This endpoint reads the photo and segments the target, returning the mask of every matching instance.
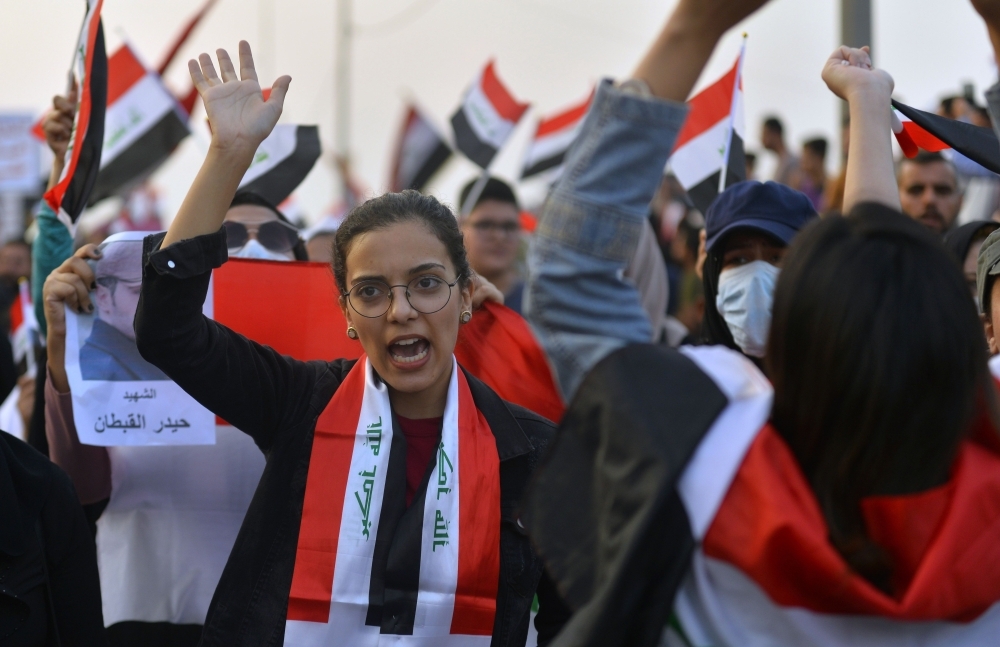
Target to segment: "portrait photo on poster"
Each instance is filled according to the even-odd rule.
[[[95,312],[81,315],[66,307],[67,334],[66,367],[72,392],[74,417],[81,443],[108,446],[131,445],[178,445],[215,444],[215,417],[168,378],[164,373],[141,357],[136,346],[133,323],[141,288],[143,239],[149,232],[122,232],[108,237],[99,247],[102,258],[90,262],[95,274],[95,288],[90,292]]]

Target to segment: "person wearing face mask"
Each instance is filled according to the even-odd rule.
[[[223,225],[226,232],[229,257],[263,260],[290,261],[309,261],[305,243],[300,237],[298,231],[277,208],[259,195],[249,192],[240,192],[232,200]]]
[[[706,257],[703,269],[703,280],[706,302],[703,327],[705,344],[726,346],[740,351],[758,363],[764,358],[770,326],[774,291],[780,266],[788,245],[803,226],[817,215],[807,196],[782,184],[747,181],[730,186],[713,202],[706,215]]]

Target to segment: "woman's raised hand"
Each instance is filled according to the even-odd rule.
[[[832,92],[842,99],[850,101],[855,93],[861,91],[869,92],[885,99],[887,105],[894,89],[894,81],[887,72],[873,67],[868,47],[856,48],[841,46],[831,54],[822,71],[822,78]]]
[[[189,60],[189,70],[193,81],[203,100],[212,131],[212,146],[218,150],[251,158],[259,145],[272,131],[282,111],[283,102],[291,80],[288,75],[278,78],[273,84],[269,98],[265,102],[257,77],[250,47],[246,40],[239,43],[240,73],[239,77],[228,54],[224,49],[216,50],[221,78],[208,54],[201,54],[198,61]]]

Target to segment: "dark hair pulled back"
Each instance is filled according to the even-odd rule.
[[[414,190],[406,190],[398,193],[387,193],[360,204],[351,211],[337,230],[334,246],[333,270],[338,288],[342,294],[347,294],[346,275],[346,261],[352,241],[359,235],[405,222],[415,221],[424,224],[444,245],[455,269],[461,286],[465,287],[470,281],[472,274],[467,258],[462,235],[453,212],[433,196],[424,195]]]
[[[777,284],[766,362],[774,388],[772,423],[791,449],[814,492],[828,526],[831,543],[855,571],[884,591],[893,591],[894,566],[888,554],[868,536],[861,506],[862,499],[875,495],[905,495],[923,491],[947,482],[960,443],[967,435],[978,403],[987,403],[987,413],[996,421],[996,411],[981,324],[959,267],[942,246],[923,226],[895,211],[877,204],[862,204],[849,217],[831,216],[806,227],[791,247]]]

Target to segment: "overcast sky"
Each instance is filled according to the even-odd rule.
[[[444,129],[464,90],[488,58],[495,57],[498,73],[516,97],[534,106],[495,165],[499,176],[515,177],[534,116],[553,112],[584,98],[599,77],[628,75],[676,2],[664,0],[355,0],[350,96],[351,154],[358,173],[374,192],[384,191],[391,149],[407,97],[415,98]],[[737,55],[741,30],[749,33],[745,80],[749,149],[757,149],[760,119],[772,112],[784,118],[792,145],[814,135],[836,136],[838,104],[819,79],[820,68],[837,43],[839,28],[838,0],[775,0],[722,40],[699,84],[709,83],[724,72]],[[189,84],[184,61],[200,52],[226,46],[232,52],[242,37],[254,45],[262,82],[284,72],[294,77],[282,121],[319,124],[326,152],[333,151],[335,40],[335,0],[220,0],[167,73],[167,82],[180,91]],[[874,61],[894,75],[898,98],[925,109],[943,94],[959,92],[963,82],[973,82],[979,95],[997,77],[984,27],[966,0],[875,0]],[[0,109],[40,113],[54,93],[62,90],[84,4],[83,0],[0,0]],[[126,37],[151,66],[156,64],[182,25],[203,0],[105,0],[104,21],[110,52]],[[208,138],[199,112],[197,131],[155,177],[168,217],[177,209],[204,153]],[[298,192],[298,202],[314,221],[336,200],[333,163],[326,154]],[[477,172],[470,162],[452,161],[430,188],[444,200],[454,201],[460,185]]]

